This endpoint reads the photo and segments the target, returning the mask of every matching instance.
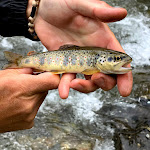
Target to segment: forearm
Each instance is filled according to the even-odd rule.
[[[30,38],[31,38],[30,34],[28,32],[28,22],[27,18],[30,10],[29,7],[30,9],[31,0],[22,0],[23,1],[17,0],[5,0],[0,2],[0,35],[9,37],[10,36],[24,36]],[[27,2],[29,1],[29,3]]]

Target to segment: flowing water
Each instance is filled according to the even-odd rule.
[[[85,94],[72,90],[70,92],[69,98],[65,100],[61,100],[58,95],[58,91],[54,90],[50,91],[39,111],[35,119],[35,126],[29,130],[5,133],[0,135],[0,150],[149,150],[150,148],[150,72],[150,0],[106,0],[106,2],[113,6],[126,8],[128,11],[128,16],[123,20],[119,22],[109,24],[109,25],[124,49],[133,59],[132,65],[134,68],[133,72],[134,80],[133,90],[130,96],[126,98],[120,96],[116,88],[108,92],[103,91],[100,89],[89,94]],[[23,54],[27,53],[26,49],[29,51],[37,50],[42,51],[43,47],[40,43],[32,42],[30,40],[18,37],[14,38],[4,38],[0,37],[0,61],[1,67],[5,62],[2,50],[15,50]]]

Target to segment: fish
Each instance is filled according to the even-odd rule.
[[[124,74],[132,70],[133,69],[127,65],[133,60],[130,56],[125,53],[120,52],[113,50],[99,47],[87,46],[67,45],[63,45],[57,50],[39,53],[34,52],[34,51],[30,52],[27,56],[22,56],[19,54],[7,51],[4,51],[4,55],[5,57],[8,61],[9,62],[5,68],[5,69],[10,68],[33,68],[34,71],[41,72],[51,72],[55,74],[70,73],[81,73],[87,75],[91,75],[95,73],[101,72],[105,74]]]

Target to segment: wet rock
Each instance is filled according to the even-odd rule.
[[[144,95],[143,97],[142,95],[139,99],[140,103],[144,106],[146,107],[150,107],[150,95]]]

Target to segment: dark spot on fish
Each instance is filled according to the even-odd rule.
[[[45,62],[45,57],[40,57],[40,63],[39,61],[40,65],[43,65]]]
[[[25,64],[29,64],[30,62],[29,58],[28,60],[27,58],[25,61]]]
[[[114,57],[114,63],[116,61],[116,57]]]
[[[100,55],[98,53],[95,57],[95,61],[96,60],[98,59]]]
[[[111,57],[109,57],[108,60],[110,62],[114,59]]]
[[[120,60],[120,57],[117,57],[117,60]]]

